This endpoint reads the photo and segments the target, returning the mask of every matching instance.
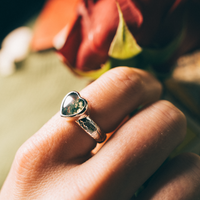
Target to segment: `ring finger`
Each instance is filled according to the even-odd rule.
[[[140,106],[153,102],[159,99],[161,92],[161,84],[150,74],[142,70],[124,67],[119,67],[108,72],[80,92],[82,97],[88,101],[90,109],[90,116],[100,127],[103,131],[107,133],[115,130],[122,120],[133,111]],[[34,135],[27,143],[26,148],[28,147],[38,149],[40,149],[40,155],[46,155],[47,151],[52,158],[56,157],[63,161],[65,161],[87,155],[96,145],[95,140],[88,135],[74,122],[68,122],[65,118],[61,118],[57,113],[53,118]],[[46,142],[48,137],[48,143]],[[29,151],[34,151],[33,149]],[[49,161],[48,155],[47,157]]]

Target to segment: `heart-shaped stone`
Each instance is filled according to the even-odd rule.
[[[75,91],[72,91],[65,96],[61,105],[61,116],[64,117],[73,117],[81,114],[86,110],[87,104],[86,100],[80,97],[79,93]]]

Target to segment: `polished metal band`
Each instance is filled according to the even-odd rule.
[[[76,123],[86,132],[99,143],[104,142],[106,138],[106,134],[102,132],[98,125],[88,116],[83,116],[77,120]]]
[[[76,121],[77,124],[87,133],[94,139],[99,143],[103,142],[106,138],[106,134],[105,133],[101,131],[100,127],[90,118],[88,114],[89,112],[89,108],[88,103],[85,99],[81,97],[79,93],[75,91],[71,91],[73,92],[68,93],[64,98],[61,105],[60,112],[61,117],[65,117],[66,119]]]

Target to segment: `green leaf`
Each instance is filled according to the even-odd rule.
[[[80,76],[85,77],[91,80],[94,80],[98,78],[107,71],[111,68],[109,60],[104,64],[103,64],[101,68],[96,70],[84,71],[82,71],[78,69],[70,67],[72,71],[76,74]]]
[[[118,59],[127,59],[133,57],[138,54],[142,51],[142,49],[137,43],[135,39],[129,30],[124,20],[123,15],[120,8],[119,4],[117,2],[117,6],[119,14],[119,24],[116,33],[112,42],[108,53],[110,57]]]

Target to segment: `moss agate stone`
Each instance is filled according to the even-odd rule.
[[[81,113],[81,112],[84,108],[85,107],[85,103],[76,93],[72,93],[66,97],[63,103],[62,108],[62,114],[68,116],[75,115]]]

